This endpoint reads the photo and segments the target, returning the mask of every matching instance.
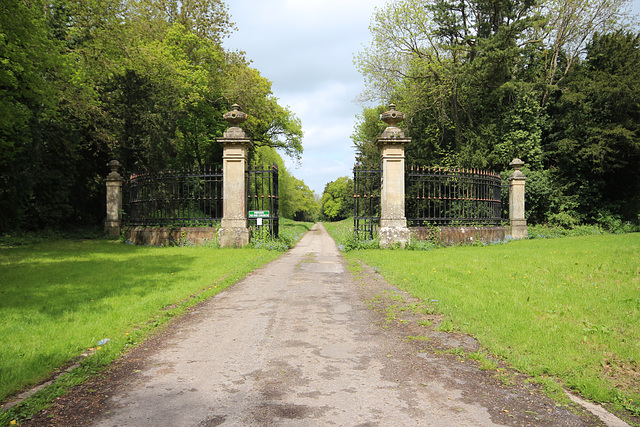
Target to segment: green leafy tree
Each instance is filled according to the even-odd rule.
[[[341,220],[353,215],[353,180],[345,176],[335,180],[326,184],[321,200],[321,207],[323,217],[331,221]]]
[[[357,57],[358,66],[367,79],[371,90],[380,89],[379,96],[398,99],[398,108],[408,114],[407,127],[413,142],[406,155],[411,162],[428,162],[432,164],[456,164],[460,166],[496,168],[494,151],[495,145],[502,137],[504,115],[516,105],[519,97],[529,95],[517,83],[518,72],[522,65],[521,58],[525,49],[522,43],[533,16],[533,2],[527,0],[504,3],[498,2],[482,2],[475,0],[456,2],[441,0],[429,2],[414,0],[402,0],[376,12],[372,26],[373,41],[371,46]]]
[[[555,120],[545,143],[547,167],[553,172],[554,180],[563,198],[574,201],[570,206],[557,202],[553,214],[572,218],[576,221],[594,221],[601,215],[613,214],[628,220],[636,220],[640,209],[640,109],[637,100],[640,95],[640,77],[637,70],[640,65],[640,34],[617,32],[609,34],[596,35],[588,47],[586,60],[575,67],[574,72],[568,75],[550,114]]]
[[[0,3],[0,170],[0,232],[20,227],[57,227],[81,223],[98,224],[104,217],[104,178],[107,160],[118,157],[127,172],[151,171],[166,168],[194,167],[221,162],[221,148],[216,141],[227,126],[222,117],[234,102],[240,103],[251,116],[245,127],[258,146],[278,147],[297,160],[302,152],[302,133],[300,120],[289,109],[281,106],[271,92],[271,83],[250,66],[241,53],[224,51],[220,42],[234,29],[223,0],[65,0],[37,1],[8,0]]]
[[[380,119],[380,115],[386,111],[385,106],[379,106],[375,108],[365,108],[362,115],[357,116],[357,121],[351,138],[354,143],[356,151],[356,162],[364,164],[378,164],[380,161],[380,150],[376,143],[377,138],[381,135],[387,125]]]
[[[312,190],[301,180],[294,177],[285,166],[282,158],[273,147],[263,146],[257,148],[253,155],[252,162],[258,164],[274,164],[278,167],[279,175],[279,197],[280,217],[302,221],[315,221],[318,216],[318,204]]]
[[[530,29],[530,41],[541,46],[539,53],[539,61],[544,64],[544,82],[546,86],[543,96],[542,105],[545,105],[551,93],[568,74],[574,64],[585,51],[587,45],[594,34],[608,32],[618,29],[628,19],[630,0],[546,0],[539,3],[537,7],[538,13],[545,18]]]
[[[30,201],[34,199],[44,173],[51,172],[48,154],[55,149],[75,151],[67,143],[53,148],[48,140],[48,124],[57,121],[59,107],[56,102],[61,94],[60,89],[55,83],[56,79],[66,78],[70,70],[62,55],[63,45],[50,37],[43,3],[36,1],[29,4],[20,0],[7,0],[0,3],[0,233],[14,226],[26,226],[40,217]],[[64,210],[68,211],[65,198]]]

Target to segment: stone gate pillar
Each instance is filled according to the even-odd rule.
[[[223,145],[223,216],[220,229],[218,233],[218,241],[221,247],[242,247],[249,243],[250,235],[246,210],[247,194],[245,174],[247,167],[248,148],[251,146],[252,142],[238,125],[246,120],[247,115],[243,113],[238,105],[234,104],[231,111],[224,114],[223,118],[233,126],[225,131],[222,138],[216,140]]]
[[[410,242],[410,234],[405,215],[405,159],[404,146],[411,141],[396,125],[404,120],[405,114],[395,111],[395,105],[391,103],[389,111],[382,114],[381,118],[388,126],[376,141],[381,151],[382,172],[381,203],[381,215],[379,233],[380,245],[384,247],[398,243],[403,247]]]
[[[106,206],[105,233],[115,236],[120,236],[122,225],[122,191],[123,179],[118,171],[121,165],[117,160],[111,160],[107,165],[111,170],[106,179]]]
[[[508,179],[509,183],[509,216],[511,228],[511,236],[516,239],[527,238],[528,234],[525,213],[525,183],[526,177],[520,170],[525,163],[521,160],[517,158],[510,163],[514,170]]]

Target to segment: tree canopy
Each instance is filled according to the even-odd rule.
[[[413,142],[407,146],[407,161],[418,165],[471,167],[506,172],[510,161],[517,156],[527,162],[527,203],[529,220],[541,222],[550,221],[566,224],[598,220],[598,216],[609,215],[637,221],[640,208],[636,190],[640,184],[638,157],[637,112],[633,99],[637,99],[637,35],[629,27],[628,0],[542,0],[490,0],[398,0],[376,10],[371,23],[372,43],[356,56],[356,63],[366,82],[365,98],[374,103],[393,101],[408,116],[404,125]],[[374,144],[381,107],[364,109],[352,136],[361,162],[378,162]]]
[[[255,151],[254,155],[251,160],[254,164],[271,165],[275,164],[278,169],[278,181],[279,203],[280,216],[286,218],[301,221],[315,222],[318,217],[318,202],[314,193],[302,180],[295,178],[285,166],[283,159],[273,147],[258,147]]]
[[[0,232],[18,228],[60,227],[67,224],[98,223],[104,216],[104,177],[108,160],[117,158],[127,172],[156,171],[165,168],[194,167],[221,162],[221,147],[215,142],[227,126],[221,116],[236,102],[250,115],[244,129],[259,147],[275,147],[297,160],[302,152],[302,130],[300,120],[273,95],[270,81],[249,65],[242,52],[224,51],[220,42],[235,29],[223,0],[49,0],[4,0],[0,5]]]
[[[337,179],[326,184],[321,200],[321,211],[323,218],[332,221],[341,220],[353,215],[353,180],[346,176]]]

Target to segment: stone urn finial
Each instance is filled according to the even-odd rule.
[[[510,166],[511,166],[516,170],[520,170],[525,164],[525,162],[518,158],[515,158],[515,159],[511,161]]]
[[[384,138],[404,138],[404,134],[396,125],[403,121],[405,118],[405,114],[395,110],[395,104],[389,104],[389,111],[382,113],[380,117],[383,122],[385,122],[388,126],[384,131],[381,137]]]
[[[223,143],[228,143],[232,140],[243,140],[247,138],[247,136],[243,130],[243,129],[238,126],[247,119],[248,115],[241,111],[241,107],[237,104],[232,104],[232,110],[224,114],[223,118],[232,125],[223,133],[223,137],[220,141]]]
[[[120,179],[121,177],[118,171],[121,166],[120,162],[114,159],[107,163],[107,165],[111,170],[107,177],[109,179]]]
[[[395,110],[396,105],[392,103],[389,106],[389,111],[384,112],[381,116],[381,120],[387,124],[387,125],[395,127],[397,124],[402,122],[405,118],[405,114]]]
[[[511,177],[524,177],[524,173],[520,170],[525,164],[525,162],[518,158],[516,158],[511,161],[509,165],[514,169],[513,174],[512,172]]]
[[[241,107],[237,104],[232,104],[232,110],[224,114],[223,118],[233,126],[237,126],[242,123],[247,119],[247,114],[241,111]]]

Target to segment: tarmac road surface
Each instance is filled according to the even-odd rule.
[[[449,366],[437,355],[417,352],[410,344],[379,326],[379,315],[368,308],[359,295],[358,287],[333,241],[321,224],[316,224],[292,250],[197,308],[188,321],[178,323],[163,341],[162,347],[150,353],[143,369],[127,385],[109,398],[108,406],[94,424],[100,426],[290,426],[309,425],[362,426],[595,425],[593,419],[556,406],[546,398],[478,382],[474,376],[478,369],[459,362],[460,367]],[[527,410],[503,409],[524,406]]]

